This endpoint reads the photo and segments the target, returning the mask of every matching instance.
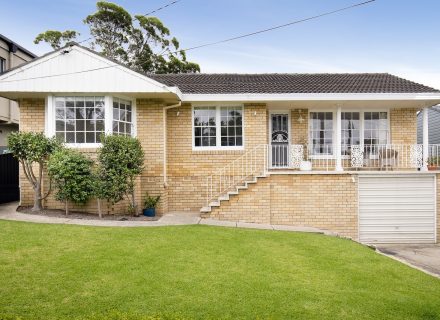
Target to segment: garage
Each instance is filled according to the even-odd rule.
[[[395,175],[383,174],[381,175],[367,175],[359,176],[358,184],[359,202],[359,241],[367,243],[436,243],[436,175],[424,174],[403,174]]]

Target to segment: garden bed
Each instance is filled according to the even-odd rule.
[[[102,218],[99,218],[98,214],[87,213],[87,212],[70,211],[67,217],[64,210],[54,209],[45,209],[39,212],[33,212],[31,206],[20,206],[17,208],[17,212],[34,215],[53,217],[62,218],[79,219],[88,220],[99,220],[122,221],[157,221],[161,217],[147,217],[142,215],[138,217],[127,215],[103,214]]]

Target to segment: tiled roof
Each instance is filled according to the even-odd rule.
[[[170,86],[176,86],[185,94],[241,94],[252,93],[259,94],[304,93],[421,93],[440,92],[440,91],[387,73],[349,73],[345,74],[148,74],[152,79]]]

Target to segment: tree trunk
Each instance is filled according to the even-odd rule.
[[[97,199],[98,209],[99,218],[102,219],[101,203],[101,199]]]
[[[43,210],[42,201],[42,200],[39,195],[35,192],[34,199],[34,205],[32,209],[33,213],[34,212],[42,211]]]
[[[65,213],[67,217],[69,213],[69,211],[68,200],[66,200],[65,203]]]
[[[32,209],[33,212],[40,211],[43,209],[42,203],[41,190],[41,186],[36,186],[38,187],[34,189],[34,205]]]

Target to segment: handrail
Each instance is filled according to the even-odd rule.
[[[252,177],[252,180],[256,176],[264,174],[267,170],[268,166],[267,151],[267,145],[258,145],[253,148],[245,152],[245,153],[222,168],[215,170],[211,175],[207,177],[207,203],[208,207],[212,200],[218,199],[220,196],[228,194],[226,192],[236,189],[238,185],[242,184],[250,178]]]

